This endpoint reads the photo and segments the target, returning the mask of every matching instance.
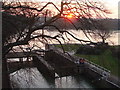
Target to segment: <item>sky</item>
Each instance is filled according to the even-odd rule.
[[[105,2],[106,7],[108,7],[108,9],[113,13],[109,16],[113,18],[118,18],[118,4],[120,0],[100,0],[104,2]],[[120,4],[119,3],[119,5],[120,5]]]
[[[112,12],[112,14],[108,15],[108,17],[113,18],[118,18],[119,15],[119,19],[120,18],[120,14],[118,15],[118,3],[120,0],[88,0],[91,1],[99,1],[103,3],[106,7],[108,10]],[[47,2],[46,1],[48,2],[51,1],[55,3],[58,3],[62,1],[63,0],[25,0],[26,1],[34,1],[41,2],[39,1],[43,2]],[[24,1],[24,0],[20,0],[20,1]],[[66,0],[68,1],[70,0]],[[120,7],[120,4],[119,5]]]
[[[113,18],[118,18],[118,3],[120,0],[91,0],[94,1],[99,1],[103,3],[106,7],[106,8],[112,12],[113,13],[107,16]],[[35,0],[38,1],[51,1],[55,3],[57,3],[61,1],[62,0]]]

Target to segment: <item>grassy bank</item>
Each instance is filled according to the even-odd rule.
[[[120,63],[117,58],[113,57],[110,50],[108,50],[106,51],[100,55],[84,55],[76,54],[76,55],[87,59],[88,60],[89,60],[101,66],[102,66],[107,69],[111,71],[111,73],[115,75],[120,77],[120,72],[118,72],[118,69],[120,68],[118,68],[120,64]]]
[[[118,69],[119,65],[120,67],[120,62],[117,58],[112,55],[112,51],[108,49],[107,50],[99,55],[88,55],[74,54],[77,56],[82,57],[95,63],[101,66],[102,66],[107,69],[110,70],[113,75],[118,76],[120,77],[120,72],[118,72],[119,67]],[[73,45],[63,45],[63,46],[66,51],[70,51],[74,50],[74,51],[78,49],[79,47],[79,45],[77,44]],[[59,45],[57,45],[57,47],[62,47]]]
[[[69,51],[73,50],[76,51],[79,47],[81,45],[77,44],[66,44],[62,45],[63,46],[65,51]],[[61,48],[61,45],[54,45],[57,46],[55,47]]]

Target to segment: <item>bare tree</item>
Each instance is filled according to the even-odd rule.
[[[93,39],[100,41],[102,44],[105,44],[106,43],[106,41],[110,37],[111,37],[113,32],[110,30],[110,28],[107,26],[107,23],[104,22],[104,21],[99,21],[99,20],[97,20],[95,21],[95,25],[94,25],[95,26],[94,29],[86,30],[86,32],[90,37],[92,37]],[[101,41],[100,40],[101,40]]]
[[[58,38],[59,37],[64,33],[66,33],[70,35],[81,42],[92,42],[90,41],[81,40],[72,35],[70,32],[63,30],[61,30],[56,26],[51,23],[53,23],[60,19],[64,19],[71,23],[77,31],[79,29],[83,29],[86,27],[90,24],[94,25],[94,21],[90,19],[92,18],[90,17],[103,17],[104,14],[107,13],[107,10],[102,7],[100,3],[93,2],[81,0],[74,0],[74,2],[72,1],[66,2],[68,1],[62,1],[61,4],[60,8],[52,2],[49,2],[42,6],[41,3],[39,7],[38,3],[29,2],[9,2],[11,3],[6,2],[6,3],[4,2],[2,7],[3,13],[3,22],[6,23],[13,24],[11,27],[12,29],[10,29],[7,31],[8,29],[6,26],[3,27],[3,49],[5,53],[5,54],[11,50],[13,46],[24,45],[28,44],[30,40],[32,40],[36,38],[41,38],[47,40],[46,38],[56,39],[56,40],[60,42]],[[61,33],[60,35],[52,36],[45,35],[44,33],[41,33],[39,35],[35,36],[33,34],[35,31],[42,30],[42,32],[44,32],[45,27],[52,27],[56,29],[57,31]],[[47,20],[47,15],[50,14],[50,12],[54,12],[46,8],[50,5],[53,5],[57,11],[57,14],[52,16],[48,19]],[[68,18],[67,17],[68,14],[73,14],[73,16],[76,20],[85,25],[78,27],[73,23],[73,21]],[[78,18],[85,18],[85,22],[81,21],[80,22]],[[6,17],[10,18],[13,17],[15,18],[9,19],[9,22],[7,22],[8,19],[5,20]],[[42,19],[39,23],[40,18],[41,16],[41,19],[45,18],[43,22]],[[22,21],[16,19],[20,19],[21,18],[24,20]],[[18,25],[17,26],[16,25],[15,21],[18,23]],[[85,24],[86,20],[88,22]],[[4,33],[5,32],[9,32],[10,33]],[[8,14],[10,15],[12,16],[8,16]],[[20,25],[19,23],[21,23],[21,27]],[[16,29],[15,27],[13,26],[16,26]],[[13,29],[14,28],[14,30],[11,30]],[[13,21],[12,20],[16,20]],[[24,25],[23,23],[24,21]],[[49,10],[49,13],[48,12]],[[7,35],[8,34],[10,35]]]
[[[93,17],[103,17],[108,11],[102,6],[100,2],[91,2],[88,0],[70,0],[69,2],[67,1],[62,1],[61,4],[56,4],[56,5],[52,2],[47,2],[46,4],[42,5],[41,3],[27,2],[2,2],[2,7],[3,21],[2,19],[3,24],[3,28],[2,33],[3,31],[3,38],[2,36],[3,42],[3,46],[2,44],[3,52],[3,64],[4,68],[3,72],[6,71],[7,71],[5,55],[16,46],[27,45],[32,41],[37,39],[42,43],[47,43],[51,40],[55,40],[62,44],[62,43],[60,40],[60,38],[64,40],[63,34],[67,34],[72,36],[75,39],[81,42],[90,43],[95,43],[91,41],[87,41],[83,39],[80,39],[78,38],[68,31],[63,29],[58,28],[54,23],[58,20],[63,19],[69,22],[76,30],[81,29],[83,30],[90,25],[93,25],[94,27],[94,20],[90,19]],[[45,30],[50,30],[47,28],[51,28],[51,27],[55,29],[55,30],[59,32],[57,35],[47,35],[45,32]],[[76,25],[72,22],[75,20],[82,24],[81,26]],[[73,18],[74,16],[74,20],[72,20],[67,17],[71,13]],[[50,5],[52,5],[54,8],[53,12],[49,6]],[[37,35],[33,34],[37,32],[39,32]],[[80,18],[84,18],[81,22]],[[85,35],[87,36],[86,32]]]

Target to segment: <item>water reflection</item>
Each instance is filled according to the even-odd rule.
[[[41,76],[43,75],[39,73],[37,69],[38,68],[27,68],[25,69],[20,69],[20,70],[15,72],[11,74],[10,73],[10,78],[12,82],[12,86],[16,88],[49,88],[49,86],[47,82],[43,76]]]
[[[55,80],[49,78],[49,79],[46,78],[41,75],[43,74],[39,73],[40,72],[36,69],[38,68],[28,68],[24,69],[20,69],[20,70],[15,72],[11,74],[10,73],[11,83],[12,81],[11,85],[15,88],[88,88],[92,90],[95,88],[86,80],[83,77],[79,76],[69,76],[60,78],[56,78]]]
[[[55,82],[56,88],[91,88],[91,90],[93,90],[94,87],[89,83],[87,82],[89,81],[85,80],[82,76],[66,76],[68,77],[64,77],[56,79],[55,78]]]
[[[112,30],[114,31],[110,31],[112,32],[111,37],[110,37],[105,41],[108,42],[109,45],[120,45],[120,41],[119,43],[118,40],[120,37],[120,30]],[[69,32],[75,36],[77,38],[85,40],[89,40],[90,39],[91,41],[95,42],[102,41],[100,39],[88,37],[90,38],[88,39],[85,35],[82,30],[69,30]],[[63,43],[79,43],[80,45],[80,42],[79,41],[74,39],[74,38],[69,35],[66,36],[66,34],[63,34],[63,36],[65,40],[64,40],[60,38],[58,39]],[[44,44],[40,42],[40,41],[36,39],[36,40],[30,42],[30,46],[33,46],[33,44],[37,45],[42,48],[44,49],[45,48]],[[47,35],[54,36],[61,33],[58,32],[56,31],[49,31],[45,30],[44,33]],[[48,40],[48,43],[53,44],[54,43],[55,44],[59,44],[59,42],[55,40]],[[38,34],[42,33],[42,30],[40,30],[36,32],[35,35],[40,35]]]

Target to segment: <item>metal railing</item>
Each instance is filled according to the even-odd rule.
[[[84,65],[85,66],[90,69],[97,73],[98,73],[104,77],[107,78],[109,75],[110,77],[110,70],[107,69],[101,66],[90,61],[86,59],[83,60],[85,60]],[[76,63],[77,60],[80,60],[81,57],[73,56],[74,55],[69,55],[69,53],[63,53],[63,51],[59,48],[55,47],[52,45],[51,44],[49,49],[51,49],[58,53],[59,54],[60,54],[66,58],[67,58],[75,63]]]
[[[84,62],[84,66],[92,70],[97,73],[98,73],[104,77],[106,77],[106,79],[109,75],[110,77],[110,70],[107,69],[101,66],[90,61],[86,59],[84,59],[85,61]],[[74,56],[75,58],[80,59],[80,57]]]

